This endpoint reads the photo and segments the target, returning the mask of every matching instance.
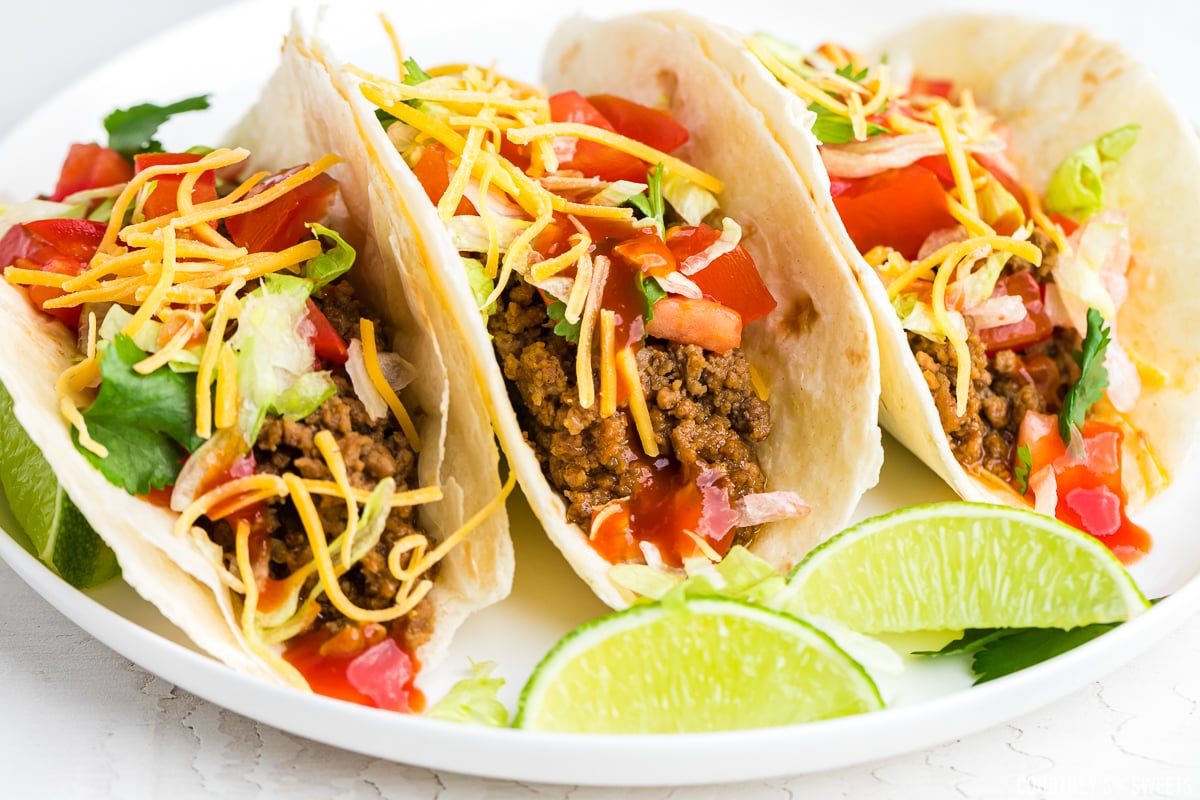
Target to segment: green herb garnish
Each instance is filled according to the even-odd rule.
[[[950,643],[938,651],[917,653],[918,655],[935,656],[972,654],[972,670],[976,677],[976,685],[1013,673],[1066,652],[1095,638],[1120,624],[1120,622],[1090,624],[1068,630],[1051,628],[967,629],[961,638]]]
[[[572,324],[565,319],[566,303],[548,296],[552,301],[547,307],[547,312],[550,319],[556,321],[554,333],[562,337],[571,343],[578,343],[582,320]]]
[[[647,172],[647,189],[642,193],[629,197],[627,201],[646,218],[654,221],[660,236],[665,236],[665,226],[664,219],[665,209],[662,191],[662,179],[665,166],[659,162],[654,168]]]
[[[1014,476],[1020,492],[1023,496],[1027,494],[1029,489],[1028,483],[1031,471],[1031,452],[1028,444],[1024,444],[1017,448],[1017,458],[1018,462],[1014,472]]]
[[[131,161],[136,154],[163,152],[162,144],[154,138],[160,126],[173,116],[177,114],[209,108],[209,95],[199,95],[164,106],[148,103],[113,111],[105,118],[103,124],[109,136],[108,147]]]
[[[1087,333],[1078,352],[1072,353],[1072,357],[1081,369],[1080,378],[1068,391],[1058,415],[1058,429],[1063,442],[1069,446],[1080,431],[1089,408],[1102,398],[1105,389],[1109,384],[1107,371],[1104,365],[1107,347],[1111,340],[1109,327],[1105,325],[1102,315],[1094,308],[1089,308],[1087,315]]]
[[[817,118],[812,127],[812,131],[819,141],[825,144],[845,144],[854,140],[853,124],[848,117],[833,111],[818,103],[809,104],[809,110],[816,114]],[[868,121],[867,126],[867,137],[893,132],[888,128]]]
[[[654,305],[667,294],[656,279],[651,276],[644,276],[639,269],[637,273],[637,283],[639,291],[645,301],[645,308],[644,321],[648,323],[654,318]]]
[[[169,369],[159,369],[147,375],[138,374],[132,367],[148,356],[128,335],[120,334],[113,341],[100,344],[99,362],[102,380],[96,399],[82,414],[90,436],[109,450],[107,457],[101,458],[79,446],[77,433],[73,432],[77,448],[109,481],[133,494],[143,494],[173,484],[181,468],[185,449],[190,453],[204,441],[196,435],[195,374],[181,374]]]

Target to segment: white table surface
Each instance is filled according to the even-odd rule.
[[[1200,614],[1190,620],[1176,634],[1102,680],[1039,711],[990,730],[922,752],[817,775],[732,786],[625,791],[507,783],[383,762],[302,739],[227,711],[175,687],[113,653],[59,614],[0,564],[0,797],[291,797],[590,798],[624,796],[639,798],[930,798],[1200,798]],[[0,24],[5,33],[0,65],[5,84],[0,109],[0,136],[59,88],[122,47],[227,0],[209,0],[204,5],[153,0],[34,2],[11,0],[0,7]],[[1141,25],[1163,26],[1164,15],[1183,13],[1183,4],[1143,3],[1128,18],[1136,52],[1157,64],[1167,85],[1180,93],[1194,78],[1194,70],[1163,68],[1190,64],[1188,52],[1165,57]],[[1122,29],[1111,12],[1100,25],[1109,36]],[[1174,47],[1191,41],[1172,24]]]

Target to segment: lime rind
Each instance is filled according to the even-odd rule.
[[[1118,559],[1100,541],[1050,517],[1005,506],[951,501],[907,508],[861,522],[815,548],[788,576],[788,611],[829,617],[861,633],[893,633],[923,630],[998,627],[1070,627],[1129,619],[1149,606],[1146,599]]]
[[[588,623],[567,634],[541,661],[521,693],[514,727],[529,729],[597,733],[679,733],[769,727],[880,709],[884,703],[869,673],[822,631],[790,615],[743,601],[718,597],[696,597],[679,604],[641,604]]]

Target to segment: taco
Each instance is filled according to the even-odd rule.
[[[1199,249],[1181,222],[1200,212],[1200,151],[1193,133],[1146,71],[1116,47],[1073,28],[1014,18],[955,17],[922,22],[880,44],[871,59],[829,43],[809,53],[765,35],[744,38],[690,19],[712,53],[760,110],[810,187],[843,253],[854,263],[876,321],[883,366],[882,423],[966,499],[1036,507],[1100,538],[1128,563],[1147,551],[1151,540],[1125,513],[1166,486],[1196,439],[1200,345],[1190,320],[1200,302],[1200,284],[1193,280]]]
[[[0,288],[0,329],[5,341],[22,343],[0,357],[0,380],[12,396],[15,417],[43,453],[69,497],[115,553],[125,580],[200,646],[232,667],[323,694],[401,712],[421,709],[416,671],[437,661],[465,616],[506,596],[514,568],[502,486],[485,409],[445,360],[419,302],[411,302],[391,254],[390,218],[368,186],[363,148],[349,111],[310,61],[285,60],[252,118],[274,115],[282,101],[311,121],[286,128],[244,122],[230,139],[238,146],[163,153],[144,121],[207,103],[200,97],[168,107],[138,106],[109,116],[110,145],[72,145],[53,200],[10,207],[0,250],[5,280]]]
[[[692,33],[660,22],[637,21],[608,26],[589,23],[560,28],[545,63],[554,95],[486,68],[456,65],[426,69],[407,58],[396,81],[352,67],[332,68],[395,197],[398,217],[416,240],[400,256],[411,284],[425,288],[430,317],[440,314],[453,328],[490,407],[500,441],[538,518],[578,574],[612,607],[627,605],[633,597],[615,578],[624,564],[656,570],[704,569],[740,543],[784,569],[845,524],[864,491],[876,482],[883,451],[876,421],[878,366],[868,310],[804,188],[754,111],[703,54]]]

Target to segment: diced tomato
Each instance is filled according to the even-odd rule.
[[[106,227],[103,222],[72,219],[49,219],[14,225],[0,241],[0,267],[12,266],[74,276],[83,272],[102,240]],[[60,288],[45,286],[28,286],[27,290],[31,301],[36,307],[73,328],[77,328],[82,307],[45,309],[43,304],[64,294]]]
[[[1073,220],[1058,213],[1051,213],[1047,215],[1051,221],[1059,225],[1067,236],[1071,235],[1079,228],[1079,224]]]
[[[584,140],[575,140],[573,156],[559,164],[560,169],[578,170],[587,177],[597,177],[606,181],[626,180],[644,182],[649,168],[643,161],[630,155],[601,144]],[[581,123],[615,132],[615,128],[596,108],[577,92],[569,91],[553,95],[549,99],[552,121],[565,122]]]
[[[744,326],[767,315],[778,304],[763,281],[751,256],[740,244],[731,251],[716,259],[702,270],[690,276],[708,298],[728,307],[739,314]],[[679,226],[668,231],[667,245],[679,263],[702,251],[717,240],[719,233],[709,226],[702,224],[698,226]]]
[[[262,207],[245,213],[227,218],[225,222],[230,237],[234,243],[252,252],[278,252],[294,245],[310,235],[307,224],[320,222],[327,216],[337,191],[337,182],[326,174],[322,173]],[[247,197],[253,197],[280,182],[307,165],[300,165],[266,179],[249,192]]]
[[[404,712],[419,711],[424,705],[423,695],[414,685],[415,676],[419,669],[418,663],[391,638],[387,638],[363,651],[352,646],[356,637],[352,634],[334,643],[337,637],[322,629],[316,629],[291,639],[286,646],[282,657],[298,670],[314,693],[364,705]],[[362,637],[368,643],[378,638],[367,630],[381,627],[369,625],[362,630]]]
[[[713,300],[668,296],[661,299],[655,304],[653,317],[646,325],[647,334],[672,341],[696,345],[717,353],[724,353],[740,346],[743,322],[739,314],[730,308]]]
[[[1123,435],[1120,427],[1089,419],[1082,428],[1083,454],[1080,458],[1072,457],[1060,437],[1055,416],[1030,411],[1023,418],[1018,437],[1018,447],[1029,446],[1032,477],[1045,468],[1053,469],[1058,493],[1055,515],[1058,519],[1098,538],[1127,564],[1149,551],[1151,544],[1149,534],[1127,518],[1125,493],[1121,481],[1121,446]]]
[[[310,298],[307,302],[307,318],[313,325],[315,329],[312,338],[312,342],[316,356],[323,361],[338,364],[345,364],[348,359],[348,348],[345,342],[333,327],[327,318]]]
[[[852,181],[850,186],[833,198],[836,207],[849,235],[861,253],[878,245],[891,246],[908,259],[915,259],[925,238],[934,231],[958,224],[947,209],[944,188],[935,173],[917,163],[906,167],[889,170],[867,178]]]
[[[165,174],[153,179],[156,185],[143,206],[145,218],[150,219],[175,212],[178,208],[178,191],[183,178],[183,174]],[[136,155],[134,161],[135,171],[139,173],[152,167],[167,165],[182,165],[193,164],[201,159],[202,155],[186,153],[148,153]],[[215,171],[206,171],[198,178],[191,195],[193,205],[207,202],[217,199]]]
[[[58,202],[77,192],[128,182],[134,175],[133,167],[119,153],[94,143],[87,144],[72,144],[61,169],[54,193],[49,199]]]
[[[999,279],[992,296],[1021,296],[1028,315],[1018,322],[980,330],[978,334],[988,353],[1006,349],[1019,349],[1049,338],[1053,331],[1053,324],[1044,308],[1041,289],[1029,270],[1014,273]]]
[[[662,277],[676,270],[676,259],[665,243],[656,233],[641,232],[611,249],[615,257],[622,259],[631,266],[640,270],[644,275]]]
[[[423,147],[421,156],[413,170],[432,203],[437,205],[449,186],[452,170],[450,163],[451,157],[450,151],[439,142],[431,142]],[[455,215],[473,215],[477,213],[472,203],[463,196],[457,207]]]
[[[57,254],[82,261],[88,261],[93,257],[101,242],[107,227],[104,222],[89,220],[55,218],[24,223],[21,227],[36,240],[54,249]],[[25,257],[37,260],[32,253],[26,253]],[[0,265],[4,255],[0,251]]]
[[[676,121],[667,111],[653,108],[610,94],[588,96],[587,100],[613,127],[619,134],[646,144],[664,153],[669,153],[686,143],[689,136],[687,129]]]
[[[914,75],[911,80],[909,90],[909,95],[932,96],[949,98],[953,85],[951,80],[932,79],[917,75]]]
[[[929,170],[935,174],[943,186],[948,189],[955,187],[955,179],[947,156],[943,154],[927,156],[919,159],[914,163]]]

